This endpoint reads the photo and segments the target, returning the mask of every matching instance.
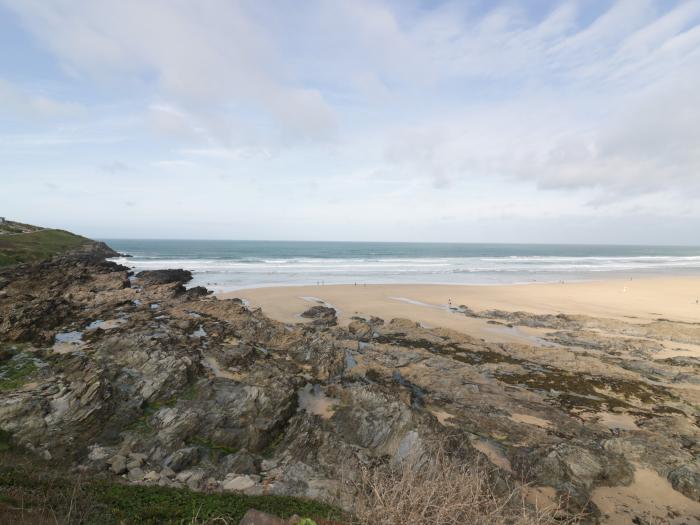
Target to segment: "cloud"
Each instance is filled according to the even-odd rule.
[[[21,118],[32,119],[57,119],[81,116],[84,112],[84,108],[78,104],[61,102],[40,94],[31,93],[27,90],[19,87],[5,80],[0,79],[0,106],[5,112],[16,115]]]
[[[75,145],[84,145],[88,144],[99,145],[110,145],[127,141],[127,137],[121,136],[101,136],[91,135],[80,130],[76,131],[71,130],[57,132],[53,130],[45,133],[0,135],[0,148],[36,150],[36,149],[50,147],[59,149]]]
[[[179,159],[174,159],[172,160],[162,160],[156,161],[151,163],[152,166],[157,168],[174,169],[184,169],[195,168],[197,167],[196,163],[190,161]]]
[[[129,171],[130,170],[129,166],[122,162],[117,160],[117,161],[108,162],[100,166],[100,169],[105,172],[112,175]]]
[[[588,139],[577,137],[566,143],[554,144],[541,163],[521,172],[524,176],[534,178],[544,187],[562,188],[591,187],[605,187],[615,195],[643,193],[672,189],[686,193],[700,192],[700,149],[696,137],[700,136],[700,108],[697,103],[697,95],[700,82],[692,82],[688,85],[677,83],[677,79],[670,79],[669,83],[640,98],[603,126],[595,130]]]
[[[231,105],[245,105],[272,120],[286,133],[303,138],[323,139],[336,127],[335,114],[317,89],[301,85],[290,75],[285,75],[284,64],[265,29],[254,20],[241,2],[214,0],[204,5],[182,1],[156,0],[148,2],[129,0],[118,2],[99,0],[85,4],[68,0],[41,1],[37,0],[6,1],[7,6],[16,12],[33,34],[55,54],[68,72],[87,78],[147,86],[154,79],[158,95],[179,105],[191,114],[204,115],[223,112]]]
[[[272,154],[269,150],[258,148],[186,148],[181,151],[183,155],[212,159],[234,161],[245,159],[258,158],[271,158]]]
[[[177,109],[171,106],[159,104],[153,104],[148,109],[147,120],[149,124],[157,133],[168,136],[184,139],[196,139],[202,134],[203,130],[199,128],[192,122],[192,118],[183,111]]]
[[[533,183],[542,189],[567,191],[594,190],[597,196],[589,202],[601,205],[642,194],[672,191],[692,199],[700,195],[700,106],[697,102],[700,80],[700,4],[684,1],[660,16],[656,11],[658,3],[619,1],[584,28],[570,24],[575,13],[570,2],[532,26],[520,12],[499,7],[472,23],[476,32],[464,31],[452,42],[449,33],[433,45],[444,48],[455,75],[496,76],[501,83],[518,74],[541,76],[546,82],[510,84],[506,95],[490,98],[445,114],[430,114],[417,123],[391,130],[386,141],[385,161],[414,178],[428,177],[436,187],[452,187],[455,182],[486,177]],[[470,49],[461,62],[454,58],[460,49]],[[434,31],[454,22],[427,24]]]
[[[95,165],[120,173],[119,163],[140,168],[122,175],[164,202],[199,201],[198,214],[259,213],[262,231],[274,231],[280,221],[292,229],[298,216],[330,229],[329,215],[364,209],[360,221],[379,225],[389,216],[399,231],[413,231],[403,223],[421,220],[429,231],[436,217],[453,217],[455,221],[528,217],[554,221],[567,214],[583,217],[697,216],[700,193],[700,104],[700,3],[696,0],[635,0],[536,2],[426,2],[419,0],[309,0],[301,9],[296,2],[140,0],[2,0],[55,63],[26,65],[55,94],[0,84],[0,104],[24,116],[20,126],[0,126],[0,148],[14,157],[16,177],[45,175],[46,163],[27,161],[29,151],[52,155],[51,169],[74,174],[77,188],[94,173]],[[78,93],[92,117],[80,126],[72,125],[64,93]],[[163,198],[164,179],[181,181],[167,186],[168,198]],[[163,220],[179,219],[162,209]]]

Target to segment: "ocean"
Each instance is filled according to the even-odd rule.
[[[167,268],[183,268],[193,271],[194,279],[190,285],[202,285],[219,292],[246,288],[287,285],[326,284],[426,283],[435,284],[503,284],[589,280],[615,277],[624,278],[642,275],[700,275],[700,247],[584,245],[475,244],[431,243],[262,241],[104,239],[113,249],[132,256],[113,259],[136,270]]]

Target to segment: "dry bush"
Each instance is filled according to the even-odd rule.
[[[464,525],[532,525],[565,524],[572,525],[580,522],[581,517],[563,518],[562,505],[552,505],[546,508],[536,508],[526,502],[521,488],[513,486],[504,490],[504,482],[498,483],[493,473],[483,462],[449,454],[442,445],[429,446],[429,452],[411,456],[397,465],[389,464],[363,470],[359,480],[355,482],[358,494],[354,510],[357,525]]]
[[[85,492],[84,480],[80,477],[73,479],[71,483],[65,484],[65,480],[52,480],[48,477],[45,486],[25,491],[21,489],[4,494],[5,500],[0,506],[0,523],[12,523],[16,525],[69,525],[87,523],[90,517],[95,511],[92,502]]]

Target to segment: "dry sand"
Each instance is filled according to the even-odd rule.
[[[347,322],[353,315],[374,315],[387,320],[398,317],[408,318],[430,327],[441,326],[473,334],[478,333],[486,339],[506,342],[538,337],[538,331],[524,328],[509,329],[488,324],[482,319],[473,319],[449,310],[449,300],[453,306],[465,305],[476,311],[494,309],[535,313],[553,313],[582,314],[598,317],[606,317],[632,322],[646,322],[660,318],[689,322],[700,322],[700,277],[649,277],[630,280],[608,280],[592,282],[492,286],[444,285],[359,285],[294,286],[248,289],[219,294],[223,298],[239,297],[246,300],[254,307],[261,307],[268,316],[284,322],[301,322],[299,314],[320,301],[337,308],[340,321]]]
[[[541,338],[549,330],[489,324],[487,319],[469,317],[448,307],[464,305],[476,311],[495,309],[543,314],[580,314],[601,318],[610,318],[630,323],[645,323],[662,318],[689,323],[700,323],[700,277],[650,277],[631,280],[613,280],[579,283],[494,286],[436,285],[373,285],[363,286],[341,285],[247,289],[218,295],[223,298],[239,297],[247,301],[251,307],[261,307],[268,316],[284,322],[309,322],[298,315],[317,303],[336,308],[341,324],[356,315],[381,317],[386,320],[399,317],[411,319],[428,327],[447,327],[496,342],[527,342],[539,347],[552,345]],[[687,524],[700,522],[700,504],[673,490],[668,480],[644,465],[636,465],[634,480],[630,486],[598,487],[592,492],[592,499],[602,512],[604,523],[633,525],[636,516],[645,516],[649,523]],[[599,412],[586,417],[617,432],[639,432],[634,416],[627,413]],[[511,464],[499,446],[489,439],[475,438],[471,445],[485,454],[490,461],[504,470],[512,470]],[[528,500],[543,508],[554,504],[557,495],[551,487],[531,487],[526,490]],[[658,356],[685,355],[700,356],[700,345],[672,341]],[[524,412],[512,412],[510,418],[515,422],[528,424],[547,430],[553,425],[550,421]],[[320,404],[309,404],[303,396],[305,409],[326,417],[332,412],[334,399],[326,399]],[[450,426],[455,416],[441,407],[427,407],[442,424]],[[551,360],[560,364],[571,357],[572,348],[564,348],[562,352],[552,352]],[[698,386],[673,383],[673,387],[694,388]],[[410,367],[405,367],[404,374],[410,378]],[[551,351],[551,347],[532,351]],[[620,334],[605,334],[613,339]],[[587,366],[592,365],[588,355]]]
[[[653,470],[636,465],[633,483],[629,486],[603,487],[596,488],[593,492],[592,499],[603,515],[605,523],[624,525],[641,523],[679,525],[687,525],[697,523],[700,518],[700,503],[692,500],[673,489],[668,480],[660,476]],[[645,520],[640,522],[637,516],[644,516]]]

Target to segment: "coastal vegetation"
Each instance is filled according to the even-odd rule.
[[[33,231],[23,231],[19,233],[13,233],[11,229],[6,233],[0,235],[0,266],[7,266],[15,264],[37,262],[58,254],[81,247],[91,242],[89,239],[63,230],[49,229],[39,229],[35,227]]]
[[[649,521],[668,515],[667,498],[674,498],[672,511],[700,517],[695,389],[697,365],[690,342],[700,339],[700,325],[670,320],[633,320],[454,307],[448,315],[519,340],[495,342],[455,330],[425,326],[408,319],[356,315],[344,320],[332,306],[311,306],[295,322],[279,323],[237,298],[214,297],[203,286],[186,287],[192,273],[173,269],[135,272],[104,257],[115,253],[104,245],[73,236],[77,247],[37,264],[7,265],[0,275],[0,522],[52,524],[236,524],[252,509],[270,514],[285,525],[293,515],[324,525],[403,525],[602,523],[628,518]],[[610,506],[640,482],[639,473],[667,492],[618,511]],[[36,254],[56,254],[55,231],[44,230],[3,237],[0,241],[48,233],[50,242],[36,245]]]
[[[14,523],[18,525],[123,525],[163,525],[213,523],[236,525],[249,509],[256,509],[285,519],[294,515],[333,519],[342,519],[343,512],[332,506],[311,500],[282,496],[251,496],[233,493],[214,493],[196,492],[186,488],[167,488],[156,486],[130,485],[102,479],[96,479],[47,471],[27,462],[17,464],[17,457],[8,455],[6,438],[3,452],[3,435],[0,433],[0,453],[6,457],[4,464],[11,458],[13,465],[0,465],[0,523]]]

